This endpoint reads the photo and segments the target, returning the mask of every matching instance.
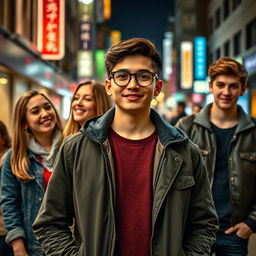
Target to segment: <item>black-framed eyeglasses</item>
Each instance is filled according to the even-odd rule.
[[[155,76],[157,80],[158,78],[157,74],[148,70],[141,70],[135,73],[129,73],[128,71],[124,70],[119,70],[110,73],[110,78],[113,78],[114,81],[118,86],[123,87],[127,86],[128,85],[130,81],[132,76],[134,76],[137,84],[142,87],[147,87],[151,85]]]

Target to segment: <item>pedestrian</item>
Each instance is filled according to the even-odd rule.
[[[104,114],[108,110],[111,108],[111,104],[110,99],[106,92],[104,85],[98,82],[89,80],[79,83],[75,90],[71,101],[70,114],[69,120],[68,120],[63,132],[64,136],[67,136],[78,132],[84,122],[89,119],[95,116]]]
[[[157,112],[150,108],[152,98],[160,93],[162,85],[159,75],[162,65],[161,58],[154,45],[148,40],[141,38],[131,38],[111,47],[106,53],[105,62],[108,78],[105,83],[107,92],[113,99],[115,106],[104,115],[85,122],[81,130],[73,136],[66,138],[56,162],[55,169],[39,213],[33,225],[34,231],[46,255],[74,255],[107,256],[120,255],[125,256],[138,255],[142,256],[192,255],[209,255],[217,227],[217,218],[213,204],[205,168],[199,150],[184,134],[163,120]],[[74,239],[69,228],[75,218]]]
[[[3,161],[6,155],[6,153],[11,146],[11,139],[8,132],[6,125],[1,121],[0,122],[0,174],[1,172]],[[8,256],[13,256],[12,248],[5,242],[6,234],[3,221],[2,212],[1,207],[0,210],[0,247],[1,255]]]
[[[187,116],[186,111],[185,113],[186,103],[182,101],[178,102],[176,107],[174,111],[173,110],[174,116],[171,117],[170,124],[175,125],[178,121],[181,118]]]
[[[39,210],[52,170],[54,160],[60,144],[62,140],[62,127],[61,120],[50,100],[44,94],[31,90],[22,95],[18,100],[15,106],[13,121],[13,133],[12,135],[13,141],[11,150],[8,152],[2,167],[1,180],[1,202],[6,232],[7,230],[6,242],[11,245],[15,256],[44,256],[41,247],[32,230],[32,224]]]
[[[206,164],[207,169],[210,182],[212,186],[212,193],[220,224],[220,229],[217,235],[217,239],[211,251],[218,256],[243,256],[247,255],[247,246],[248,240],[251,234],[256,231],[256,151],[255,147],[256,143],[256,120],[245,113],[241,107],[237,103],[239,96],[243,95],[246,89],[247,72],[243,66],[232,58],[224,57],[219,59],[210,65],[208,72],[210,78],[209,87],[214,97],[213,103],[208,105],[201,110],[199,114],[186,117],[180,120],[177,126],[186,132],[190,138],[199,146]]]
[[[192,114],[194,114],[199,113],[202,108],[201,104],[197,103],[195,103],[192,108]]]

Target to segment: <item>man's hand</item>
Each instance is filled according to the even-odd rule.
[[[29,256],[26,251],[24,242],[23,238],[18,238],[14,240],[11,243],[11,245],[13,249],[14,256]]]
[[[246,239],[248,239],[251,235],[253,232],[251,228],[246,224],[243,222],[241,222],[230,228],[225,231],[225,234],[230,234],[236,231],[236,235],[241,238]]]

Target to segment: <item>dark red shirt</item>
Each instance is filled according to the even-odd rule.
[[[44,190],[46,190],[49,180],[51,176],[52,172],[48,171],[48,170],[43,164],[41,156],[38,156],[38,158],[39,162],[43,165],[44,169]]]
[[[117,234],[116,253],[117,256],[129,256],[133,255],[146,256],[150,256],[150,243],[152,227],[152,188],[153,166],[155,147],[157,140],[157,136],[156,132],[144,139],[138,140],[130,140],[119,136],[116,132],[111,129],[109,137],[115,165],[115,170],[117,189],[117,194],[116,201],[117,205],[116,212],[116,220]]]

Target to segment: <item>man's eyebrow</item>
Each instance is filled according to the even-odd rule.
[[[140,69],[135,72],[132,73],[142,72],[140,71],[152,72],[148,69]],[[128,69],[119,69],[115,71],[112,72],[122,71],[125,71],[130,73],[132,72]]]

